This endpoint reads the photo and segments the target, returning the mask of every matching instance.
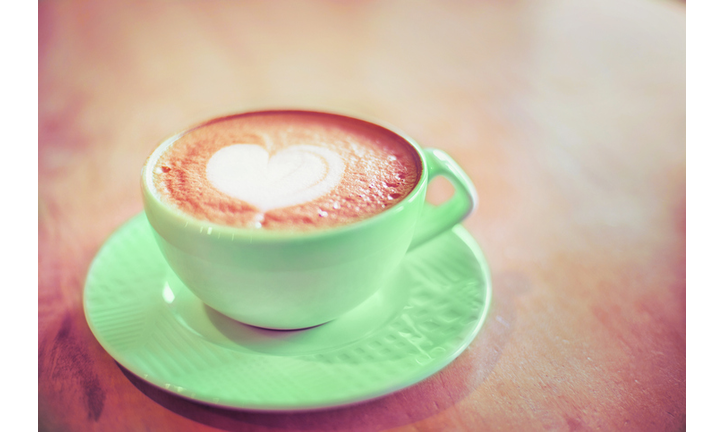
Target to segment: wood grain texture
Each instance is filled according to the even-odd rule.
[[[672,431],[685,429],[685,6],[678,2],[624,0],[579,2],[571,0],[454,2],[210,1],[99,2],[50,0],[39,3],[39,423],[46,431],[327,430],[473,431],[490,430],[631,430]],[[214,115],[270,107],[304,107],[346,112],[380,119],[407,132],[424,146],[446,149],[470,175],[481,197],[481,207],[465,224],[487,254],[493,274],[493,309],[478,338],[453,364],[424,382],[390,396],[357,406],[315,413],[267,415],[210,408],[177,398],[151,387],[118,366],[94,339],[85,322],[81,302],[84,279],[92,258],[112,231],[141,209],[139,167],[161,139],[189,125]]]

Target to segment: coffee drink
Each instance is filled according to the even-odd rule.
[[[181,212],[199,220],[235,227],[291,231],[303,231],[341,226],[369,218],[390,208],[406,197],[419,182],[422,166],[418,154],[410,144],[397,134],[374,124],[338,115],[297,111],[267,111],[230,116],[210,121],[179,136],[151,161],[153,172],[153,193],[163,202]]]

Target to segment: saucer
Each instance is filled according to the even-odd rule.
[[[308,329],[289,331],[267,330],[239,323],[206,306],[190,292],[168,267],[156,244],[145,214],[141,213],[129,221],[111,236],[99,251],[90,268],[84,291],[84,310],[89,327],[101,345],[119,364],[149,383],[191,400],[229,408],[259,411],[295,411],[343,406],[380,397],[420,382],[449,364],[470,344],[480,329],[489,309],[491,297],[490,273],[485,258],[471,235],[460,225],[407,254],[393,279],[363,304],[332,322]]]

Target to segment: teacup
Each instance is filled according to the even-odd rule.
[[[322,116],[326,119],[375,128],[406,143],[419,164],[417,181],[407,195],[377,214],[338,226],[299,231],[273,230],[225,225],[198,218],[182,211],[162,199],[156,191],[153,172],[162,153],[188,132],[212,123],[243,116],[252,116],[258,113],[247,113],[211,120],[165,140],[149,157],[142,171],[142,187],[145,211],[161,251],[170,267],[187,287],[208,306],[229,317],[246,324],[271,329],[296,329],[312,327],[334,320],[362,303],[380,289],[389,279],[407,252],[448,230],[468,216],[477,207],[477,194],[470,179],[450,156],[438,149],[423,149],[413,140],[402,133],[375,123],[342,115],[304,111],[283,111],[291,115]],[[438,206],[424,206],[428,183],[438,175],[445,176],[455,187],[455,192],[449,200]],[[277,111],[264,111],[260,114],[273,114]]]

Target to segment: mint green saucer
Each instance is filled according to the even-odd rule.
[[[485,259],[473,238],[459,225],[408,254],[392,281],[359,307],[332,322],[306,330],[286,331],[263,330],[236,322],[204,305],[172,273],[159,252],[144,213],[129,221],[108,239],[91,265],[84,290],[84,309],[90,329],[103,347],[117,362],[147,382],[189,399],[219,406],[260,411],[293,411],[341,406],[380,397],[419,382],[445,367],[469,345],[481,327],[489,308],[491,296],[490,274]]]

